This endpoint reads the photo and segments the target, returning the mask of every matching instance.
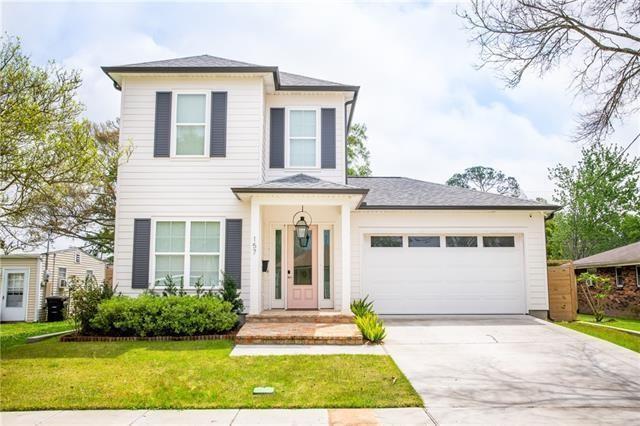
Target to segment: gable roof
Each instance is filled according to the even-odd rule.
[[[402,177],[347,177],[347,183],[352,186],[368,189],[368,193],[359,209],[502,209],[555,211],[561,207],[535,201],[489,193]]]
[[[579,268],[581,269],[593,267],[618,266],[627,265],[640,264],[640,241],[635,243],[634,243],[600,253],[574,261],[574,266],[577,270]]]
[[[208,55],[195,56],[147,62],[113,66],[103,66],[102,70],[113,80],[115,86],[119,89],[120,82],[114,74],[129,73],[273,73],[276,90],[298,91],[302,90],[315,91],[346,91],[357,92],[359,87],[279,71],[278,66],[265,66],[244,62]]]
[[[353,194],[366,194],[368,190],[359,187],[332,182],[324,180],[304,174],[294,175],[249,186],[232,188],[232,190],[235,194],[242,193],[304,193]]]

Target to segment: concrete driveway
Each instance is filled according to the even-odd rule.
[[[432,420],[439,424],[461,423],[466,424],[640,424],[640,354],[592,337],[526,316],[459,316],[455,317],[385,318],[388,334],[384,347],[422,396]]]

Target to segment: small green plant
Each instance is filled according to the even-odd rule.
[[[237,287],[235,279],[231,276],[229,274],[223,273],[223,279],[222,288],[220,292],[220,296],[221,300],[228,302],[233,306],[233,311],[238,314],[242,313],[244,309],[244,305]]]
[[[587,303],[593,314],[596,322],[602,322],[605,316],[605,306],[607,301],[613,290],[609,279],[593,273],[584,272],[576,279]]]
[[[369,312],[362,316],[357,316],[355,320],[358,327],[362,333],[365,339],[373,343],[381,343],[386,336],[386,332],[383,321],[373,312]]]
[[[350,306],[351,311],[356,317],[360,317],[364,316],[369,313],[373,313],[373,302],[368,302],[368,295],[363,299],[357,299],[353,300]]]
[[[176,296],[178,293],[178,286],[177,286],[175,281],[172,276],[168,274],[164,279],[163,282],[164,287],[162,291],[162,295],[165,297],[170,296]]]
[[[114,290],[109,284],[105,283],[99,284],[93,275],[83,279],[73,276],[70,280],[69,292],[70,298],[70,304],[68,308],[68,315],[74,322],[76,330],[83,333],[89,332],[91,328],[90,322],[96,314],[98,310],[99,304],[105,300],[112,298],[114,294]]]
[[[202,278],[204,278],[201,276],[199,277],[198,277],[194,284],[194,286],[196,297],[201,297],[205,295],[206,291],[204,287],[204,282]]]

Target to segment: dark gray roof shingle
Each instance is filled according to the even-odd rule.
[[[347,184],[370,190],[360,208],[403,209],[411,208],[424,209],[443,209],[447,208],[460,209],[522,209],[545,210],[558,210],[557,206],[540,203],[536,201],[505,196],[483,192],[401,177],[348,177]]]
[[[129,64],[117,66],[119,68],[169,68],[198,67],[209,67],[213,68],[218,67],[232,67],[241,68],[248,67],[253,68],[262,66],[254,64],[208,55],[200,55],[198,56],[194,56],[179,58],[146,62],[141,63]]]
[[[256,72],[266,72],[273,73],[277,89],[285,90],[330,90],[357,91],[359,87],[279,71],[277,66],[265,66],[239,61],[208,55],[201,55],[187,57],[123,65],[102,67],[103,71],[119,85],[119,80],[110,74],[115,73],[138,72]]]
[[[595,267],[623,265],[640,264],[640,242],[636,242],[628,245],[610,250],[574,261],[574,268],[586,268]]]
[[[359,187],[341,184],[324,180],[303,174],[294,175],[249,186],[240,188],[232,188],[233,193],[257,193],[286,192],[290,193],[299,192],[301,193],[310,192],[366,194],[367,190]]]

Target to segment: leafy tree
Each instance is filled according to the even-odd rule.
[[[555,229],[551,237],[551,244],[562,258],[577,259],[633,242],[638,235],[638,215],[640,211],[640,158],[628,156],[620,146],[609,146],[599,143],[582,148],[582,157],[577,165],[569,167],[560,164],[551,169],[549,175],[556,185],[554,201],[564,206],[563,210],[554,216]]]
[[[640,5],[637,0],[520,0],[516,1],[500,0],[472,0],[469,7],[457,12],[465,21],[473,35],[473,39],[480,47],[481,66],[489,65],[494,67],[509,87],[516,87],[527,72],[536,72],[541,75],[560,64],[573,67],[574,74],[573,87],[578,93],[593,101],[594,108],[582,115],[576,138],[595,141],[601,140],[611,132],[614,122],[629,117],[634,118],[638,108],[637,100],[640,96]]]
[[[6,253],[19,249],[28,249],[42,244],[50,235],[77,237],[88,242],[94,253],[112,253],[113,186],[118,162],[122,155],[112,143],[113,125],[92,125],[80,117],[84,107],[76,100],[77,90],[81,84],[80,74],[74,70],[65,70],[51,61],[44,67],[34,65],[24,53],[18,40],[4,35],[0,55],[0,249]]]
[[[348,176],[370,176],[372,172],[370,164],[370,153],[366,145],[367,139],[367,128],[365,124],[357,123],[351,126],[347,140],[347,172]]]
[[[465,169],[463,173],[457,173],[447,180],[446,185],[478,190],[484,192],[494,192],[503,195],[507,195],[513,197],[519,197],[521,193],[519,184],[514,177],[508,177],[502,172],[489,167],[479,166],[476,166]]]
[[[609,279],[592,273],[584,272],[577,278],[577,282],[585,299],[595,318],[596,322],[601,322],[605,316],[605,306],[613,289]]]
[[[97,148],[95,161],[101,172],[99,178],[85,186],[85,190],[77,193],[77,197],[70,203],[57,210],[47,218],[49,222],[48,226],[55,235],[65,236],[82,240],[90,253],[111,260],[113,253],[115,226],[116,188],[117,173],[119,164],[127,159],[130,152],[130,145],[119,149],[119,120],[100,123],[92,123],[90,127],[90,134]]]

